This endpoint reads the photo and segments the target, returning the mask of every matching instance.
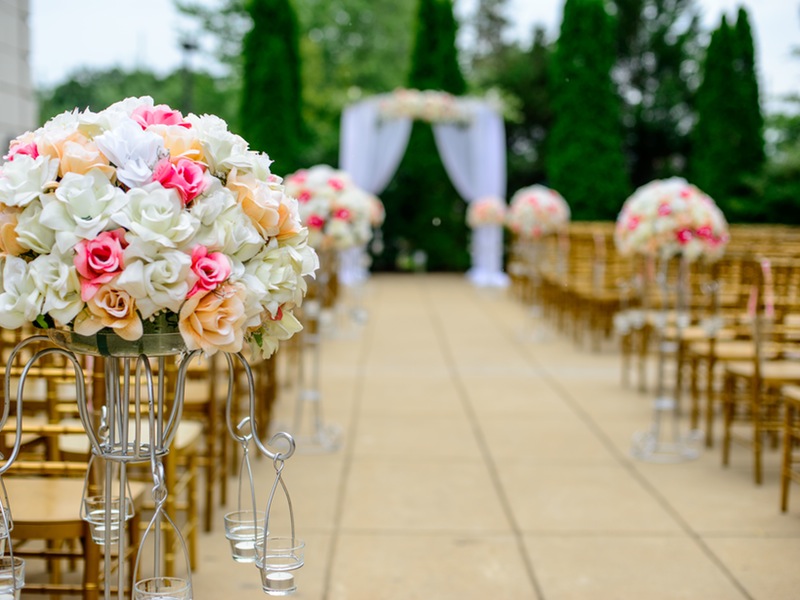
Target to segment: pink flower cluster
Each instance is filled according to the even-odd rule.
[[[286,192],[298,200],[300,216],[303,223],[309,230],[309,244],[318,249],[331,248],[341,250],[365,244],[372,238],[372,226],[375,208],[373,197],[357,187],[348,174],[326,165],[317,165],[307,169],[303,169],[287,176],[285,180]]]
[[[313,274],[319,263],[299,216],[297,201],[286,194],[280,179],[271,173],[269,156],[249,150],[246,140],[230,132],[225,121],[210,115],[188,115],[144,97],[126,99],[100,111],[67,112],[12,141],[0,170],[0,327],[13,329],[34,321],[41,326],[71,329],[84,337],[107,329],[130,341],[155,330],[157,320],[176,327],[190,350],[239,352],[246,341],[266,356],[301,327],[291,310],[301,303],[306,290],[305,277]]]
[[[728,226],[724,216],[711,198],[685,180],[677,177],[663,180],[655,180],[639,188],[625,201],[617,219],[615,229],[615,242],[622,255],[637,254],[666,258],[681,255],[691,260],[703,257],[709,260],[715,260],[721,257],[729,239]]]
[[[466,217],[468,226],[472,228],[489,225],[502,225],[505,221],[507,210],[507,206],[504,200],[498,197],[492,196],[486,196],[477,199],[469,203]]]
[[[556,191],[538,184],[519,189],[512,197],[506,218],[506,226],[514,233],[524,238],[536,238],[562,230],[570,221],[570,209],[563,197]]]

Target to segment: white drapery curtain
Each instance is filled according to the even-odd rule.
[[[487,104],[474,100],[468,100],[473,118],[466,124],[433,124],[435,140],[445,168],[455,188],[465,201],[470,202],[485,196],[506,197],[506,179],[505,133],[502,117]],[[374,97],[347,107],[343,112],[340,143],[340,168],[351,176],[357,185],[368,192],[378,195],[386,188],[400,164],[410,136],[412,121],[408,118],[381,119],[379,112],[380,97]],[[502,270],[503,237],[502,226],[475,228],[472,233],[471,253],[472,263],[468,276],[477,286],[505,286],[508,280]],[[366,274],[339,270],[343,281],[361,280]],[[339,264],[351,266],[342,269],[357,268],[352,265],[364,265],[367,261],[356,261],[351,258]]]
[[[506,173],[505,132],[502,117],[487,104],[471,101],[473,119],[468,125],[446,124],[437,124],[433,127],[436,144],[446,170],[457,191],[468,203],[485,196],[505,197],[507,178]],[[509,280],[502,270],[503,238],[501,226],[483,226],[474,228],[472,232],[471,251],[472,266],[467,276],[478,286],[506,286]]]

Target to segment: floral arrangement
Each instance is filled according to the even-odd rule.
[[[309,244],[318,249],[333,248],[339,250],[366,244],[371,238],[372,232],[370,219],[372,208],[370,195],[356,186],[348,174],[326,165],[317,165],[308,169],[302,169],[286,177],[285,184],[287,193],[298,200],[301,220],[309,230]]]
[[[639,254],[668,258],[680,254],[691,260],[702,256],[711,260],[720,258],[729,239],[728,226],[722,213],[711,198],[682,178],[674,178],[653,181],[639,188],[625,201],[616,221],[615,234],[615,243],[622,255]]]
[[[513,233],[526,238],[538,238],[544,235],[555,232],[567,225],[570,218],[570,209],[563,197],[556,191],[541,185],[533,185],[519,190],[512,196],[506,219],[506,225]]]
[[[40,327],[68,329],[83,337],[106,331],[133,342],[147,333],[179,332],[189,350],[239,352],[246,342],[266,357],[302,327],[291,311],[302,302],[306,289],[305,276],[312,275],[319,264],[300,219],[297,202],[285,193],[280,179],[271,173],[269,156],[249,150],[245,140],[229,131],[225,122],[214,116],[183,115],[165,105],[155,105],[151,97],[127,98],[99,112],[66,112],[13,140],[0,168],[0,326],[15,329],[31,322]]]
[[[399,118],[403,117],[420,120],[431,123],[466,123],[471,121],[473,115],[467,104],[461,102],[454,96],[446,92],[429,90],[423,91],[412,89],[397,89],[393,93],[385,95],[381,100],[379,106],[379,113],[384,119]]]
[[[493,196],[485,196],[477,199],[469,203],[466,216],[468,226],[472,228],[488,225],[502,225],[505,221],[507,209],[506,203],[503,199]]]

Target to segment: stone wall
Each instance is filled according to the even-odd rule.
[[[0,155],[4,154],[10,139],[27,130],[34,128],[37,124],[36,106],[31,75],[30,59],[29,0],[0,0],[0,151]]]

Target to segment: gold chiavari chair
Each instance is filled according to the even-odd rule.
[[[781,474],[781,497],[780,504],[782,513],[788,510],[790,486],[792,482],[800,483],[800,385],[790,385],[782,387],[781,392],[782,399],[785,405],[785,417],[783,435],[783,452]]]

